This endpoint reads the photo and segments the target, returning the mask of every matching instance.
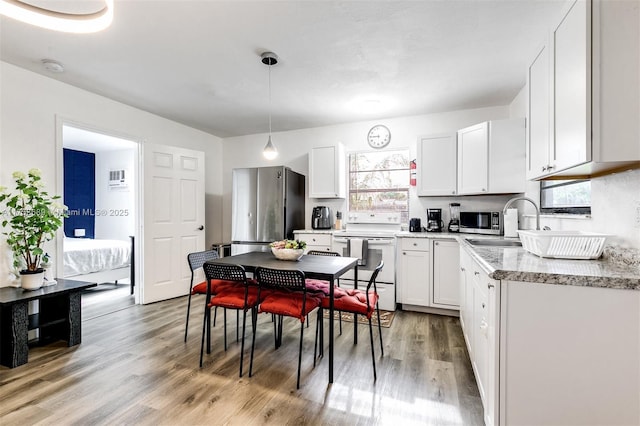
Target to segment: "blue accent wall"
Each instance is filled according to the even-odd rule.
[[[81,228],[86,230],[85,238],[94,238],[95,226],[95,154],[86,152],[68,149],[63,149],[64,173],[64,202],[69,210],[69,217],[64,220],[64,231],[66,236],[70,237],[74,237],[74,229]]]

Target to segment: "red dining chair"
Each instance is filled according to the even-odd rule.
[[[356,320],[356,315],[363,315],[367,317],[369,325],[371,349],[374,376],[374,380],[377,379],[373,338],[373,330],[371,318],[374,311],[377,311],[378,327],[381,350],[381,356],[384,356],[383,344],[380,321],[380,313],[378,305],[379,295],[377,292],[376,283],[377,276],[384,265],[384,261],[380,261],[373,272],[367,286],[366,290],[356,289],[345,289],[338,287],[334,289],[334,309],[344,312],[348,312],[354,314],[354,323]],[[323,298],[321,304],[322,309],[329,309],[330,298]]]
[[[276,349],[282,344],[282,325],[284,316],[292,317],[299,319],[301,324],[297,376],[297,386],[299,390],[300,384],[301,358],[303,343],[304,324],[307,314],[320,307],[320,296],[306,292],[305,279],[305,274],[298,270],[286,270],[258,267],[255,272],[255,277],[258,281],[260,302],[258,312],[270,313],[278,316],[277,325],[274,321]],[[255,344],[255,332],[256,326],[254,322],[252,347],[251,352],[249,376],[252,376],[253,359]],[[321,309],[318,309],[318,321],[321,321]],[[262,294],[268,292],[264,298]]]
[[[256,314],[255,309],[258,304],[258,288],[255,281],[247,279],[245,270],[241,265],[225,264],[211,264],[205,263],[203,266],[206,278],[208,282],[212,282],[216,280],[230,282],[232,282],[237,285],[229,285],[220,289],[217,294],[211,296],[205,310],[205,316],[203,320],[203,327],[200,356],[200,366],[202,368],[205,336],[207,334],[207,353],[210,353],[210,328],[207,320],[210,315],[211,308],[221,307],[225,309],[224,322],[224,349],[227,350],[227,342],[226,309],[233,309],[237,311],[243,310],[242,335],[240,357],[240,370],[239,374],[242,378],[246,319],[246,313],[250,308],[252,312],[252,324],[254,328]]]

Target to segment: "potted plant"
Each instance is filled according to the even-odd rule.
[[[11,228],[8,232],[4,232],[8,244],[13,253],[13,267],[20,271],[22,287],[26,289],[36,289],[42,287],[44,271],[41,266],[44,259],[43,245],[54,238],[57,230],[62,224],[66,209],[58,200],[61,196],[51,196],[44,189],[44,185],[41,181],[41,173],[39,169],[33,168],[27,174],[17,171],[12,174],[15,184],[15,190],[12,194],[6,187],[0,187],[0,201],[5,203],[2,223],[3,227]]]

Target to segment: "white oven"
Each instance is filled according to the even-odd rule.
[[[365,217],[350,214],[346,230],[334,233],[332,241],[332,250],[344,256],[366,258],[366,264],[358,266],[358,289],[365,289],[374,270],[382,259],[385,265],[377,277],[376,286],[380,297],[379,302],[379,308],[383,310],[395,311],[395,265],[396,241],[395,234],[400,231],[400,225],[396,214],[371,214],[367,213]],[[340,278],[340,287],[353,288],[354,278],[354,271],[349,271]],[[366,253],[359,254],[358,251],[366,240]],[[355,239],[359,240],[357,244],[351,244]]]

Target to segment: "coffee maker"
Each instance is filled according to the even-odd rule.
[[[459,232],[459,224],[460,224],[459,220],[460,204],[458,203],[450,203],[450,220],[448,226],[448,232]]]
[[[427,209],[427,226],[426,228],[427,232],[441,232],[443,227],[442,214],[442,210],[438,208],[439,209]]]

